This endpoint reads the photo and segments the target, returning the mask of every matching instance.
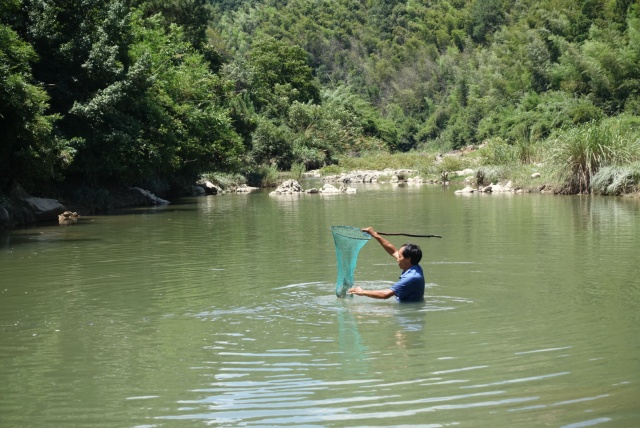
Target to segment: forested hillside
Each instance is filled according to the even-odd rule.
[[[382,139],[391,150],[403,150],[432,146],[456,148],[498,136],[513,141],[535,141],[547,136],[552,129],[623,113],[638,114],[640,29],[632,1],[511,1],[489,0],[463,1],[377,1],[363,2],[290,0],[284,4],[280,1],[250,2],[219,7],[211,39],[236,64],[249,54],[254,41],[270,36],[300,46],[309,54],[312,66],[325,95],[324,101],[333,101],[346,93],[355,95],[376,108],[370,133]]]
[[[496,0],[365,0],[228,0],[209,3],[204,0],[74,0],[3,0],[0,4],[0,173],[3,192],[16,180],[28,187],[74,183],[95,189],[120,184],[145,186],[159,192],[176,188],[206,172],[237,172],[247,175],[269,169],[287,170],[293,165],[316,168],[334,163],[344,156],[360,156],[370,152],[445,151],[488,141],[506,149],[522,162],[533,161],[537,148],[576,137],[559,134],[615,122],[625,137],[637,135],[636,119],[640,112],[640,1]],[[627,157],[610,157],[601,166],[637,161],[637,137],[623,148]],[[581,174],[595,174],[589,159],[576,167]],[[588,181],[576,183],[578,191],[588,185]]]

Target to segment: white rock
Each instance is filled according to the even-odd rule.
[[[469,186],[466,186],[466,187],[460,190],[456,190],[454,193],[458,194],[463,193],[474,193],[475,191],[476,190]]]
[[[323,185],[323,187],[318,191],[321,193],[339,193],[341,192],[340,189],[339,189],[334,186],[330,184],[327,183]]]
[[[296,180],[291,179],[285,181],[273,191],[269,193],[271,195],[294,194],[298,194],[304,191],[302,187]]]
[[[259,188],[255,187],[251,187],[244,184],[240,186],[234,191],[237,193],[251,193],[251,192],[259,190]]]

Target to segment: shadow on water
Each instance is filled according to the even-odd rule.
[[[41,222],[11,230],[0,230],[0,249],[30,244],[34,242],[53,242],[57,241],[67,243],[100,241],[102,237],[91,237],[80,233],[79,229],[86,229],[106,219],[141,215],[148,216],[181,214],[189,212],[197,212],[199,208],[199,202],[197,198],[183,198],[170,205],[137,207],[117,209],[102,215],[95,215],[81,216],[76,220],[63,223],[56,221]],[[83,232],[90,232],[88,229]]]

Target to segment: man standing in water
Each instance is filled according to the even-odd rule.
[[[380,299],[387,299],[395,295],[398,302],[420,302],[424,300],[425,281],[423,271],[419,263],[422,257],[422,252],[419,246],[412,244],[405,244],[397,249],[388,241],[379,235],[372,227],[368,227],[361,230],[368,233],[379,242],[386,252],[393,256],[397,261],[402,273],[399,281],[394,284],[391,288],[380,290],[365,290],[360,287],[355,287],[348,290],[348,293],[363,296]]]

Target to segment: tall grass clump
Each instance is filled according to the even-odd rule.
[[[592,177],[591,184],[591,192],[606,195],[621,195],[626,193],[637,192],[640,184],[640,162],[636,162],[626,166],[609,166],[603,167]]]
[[[294,162],[296,163],[293,163],[290,169],[290,174],[292,179],[299,181],[302,177],[306,171],[306,167],[305,167],[304,163],[298,162]]]
[[[554,170],[563,186],[563,193],[584,193],[589,191],[592,179],[602,167],[621,165],[628,165],[640,159],[640,127],[636,120],[626,117],[607,118],[598,122],[593,121],[581,126],[562,131],[551,139],[551,160],[554,166]]]
[[[439,162],[435,162],[420,170],[420,175],[429,176],[436,176],[444,181],[447,181],[449,177],[449,173],[459,171],[470,167],[474,165],[475,161],[469,158],[455,155],[445,155]]]

